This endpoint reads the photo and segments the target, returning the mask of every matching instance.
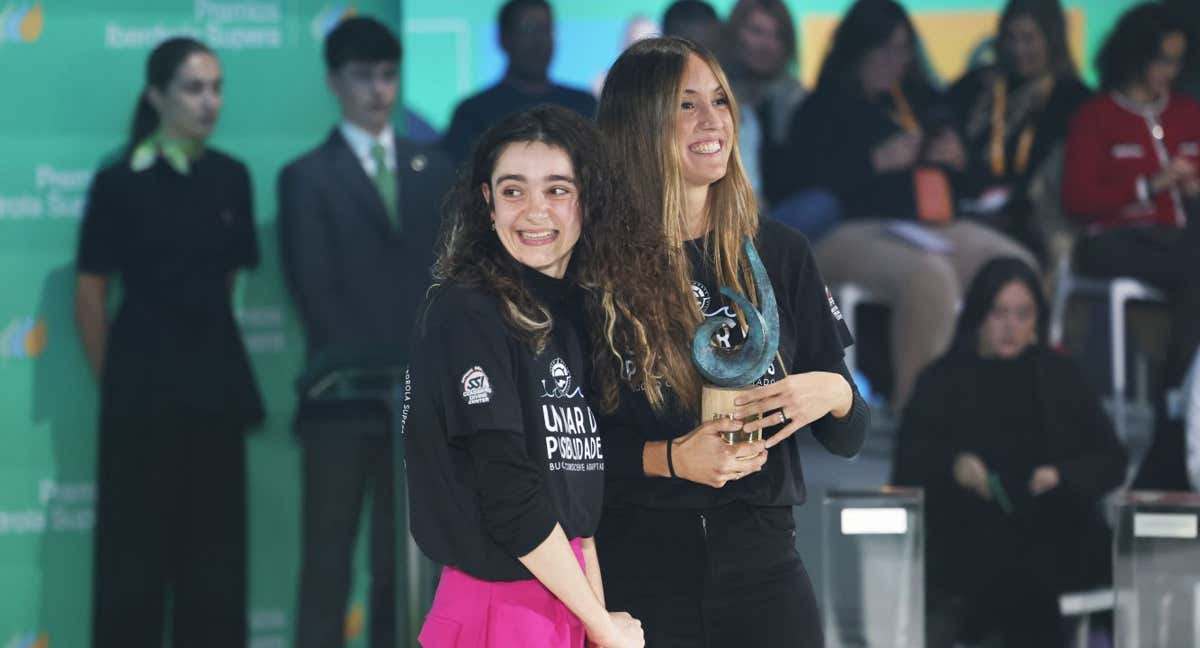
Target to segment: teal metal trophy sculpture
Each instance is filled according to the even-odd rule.
[[[702,389],[701,420],[732,416],[734,400],[739,392],[749,389],[765,373],[777,354],[780,340],[780,326],[776,299],[769,277],[751,240],[747,237],[744,248],[756,287],[758,310],[748,298],[725,286],[720,287],[720,292],[734,302],[741,311],[746,321],[745,341],[738,348],[724,349],[713,344],[713,337],[724,327],[738,327],[739,323],[735,319],[722,315],[710,317],[700,324],[693,340],[692,355],[694,363],[706,382]],[[725,440],[730,443],[761,440],[761,430],[751,433],[726,433]]]

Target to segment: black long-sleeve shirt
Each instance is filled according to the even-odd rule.
[[[1127,456],[1099,402],[1072,361],[1040,346],[1012,360],[989,360],[976,357],[945,357],[922,373],[898,430],[892,483],[925,488],[927,544],[930,579],[954,592],[988,582],[987,571],[1015,554],[1035,564],[1035,570],[1053,578],[1062,590],[1098,586],[1107,570],[1108,532],[1098,512],[1099,497],[1122,482]],[[1014,508],[1007,514],[996,501],[987,501],[961,487],[953,478],[953,462],[963,452],[975,453],[999,479]],[[1028,490],[1032,472],[1043,464],[1056,467],[1061,478],[1058,487],[1035,498]]]
[[[544,350],[536,353],[504,324],[497,297],[482,288],[451,284],[435,287],[419,312],[412,342],[403,421],[412,533],[423,551],[432,558],[486,581],[509,581],[533,578],[517,559],[535,549],[559,523],[568,537],[590,537],[594,532],[600,517],[606,453],[586,397],[589,386],[584,342],[574,315],[578,299],[570,281],[557,280],[525,268],[521,282],[550,313],[554,324]]]
[[[842,204],[844,218],[916,219],[916,202],[912,167],[880,173],[873,167],[872,151],[888,138],[903,132],[890,94],[870,100],[863,93],[831,85],[819,88],[800,107],[793,119],[789,137],[789,147],[795,157],[794,169],[786,177],[781,194],[788,195],[803,188],[820,188],[834,193]],[[952,125],[952,114],[936,93],[913,93],[908,100],[915,117],[930,136]]]
[[[672,439],[685,435],[698,425],[697,417],[674,405],[656,414],[643,394],[623,387],[617,411],[600,418],[606,457],[606,505],[680,509],[685,508],[710,508],[741,499],[753,505],[794,505],[803,503],[806,496],[797,440],[793,437],[771,449],[764,470],[729,483],[719,489],[683,480],[649,477],[644,474],[642,454],[645,442]],[[781,332],[780,354],[756,384],[765,385],[783,378],[787,374],[817,371],[839,371],[854,386],[843,361],[844,349],[851,341],[840,314],[820,275],[807,240],[802,235],[776,222],[763,220],[755,243],[774,289],[779,309]],[[862,446],[870,412],[855,388],[852,412],[840,421],[828,415],[810,426],[812,434],[831,452],[848,457],[855,455]],[[703,252],[701,240],[687,243],[692,266],[693,292],[705,317],[721,316],[728,306],[721,295],[710,263]],[[741,342],[740,330],[728,331],[730,345]],[[781,426],[765,429],[764,435],[773,435]]]

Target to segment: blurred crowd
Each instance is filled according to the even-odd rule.
[[[1143,2],[1131,7],[1107,30],[1095,61],[1099,87],[1088,85],[1068,44],[1066,19],[1060,0],[1007,0],[991,38],[976,48],[961,79],[936,79],[908,11],[895,0],[856,0],[840,18],[811,89],[798,81],[797,25],[784,0],[739,0],[724,18],[703,0],[678,0],[661,15],[661,33],[686,39],[721,62],[738,115],[737,149],[761,214],[808,236],[831,305],[849,290],[885,311],[879,354],[888,373],[873,403],[897,421],[891,483],[924,488],[927,500],[929,646],[999,637],[1009,646],[1063,645],[1058,594],[1111,583],[1110,533],[1100,503],[1114,489],[1200,490],[1200,114],[1200,5],[1193,0]],[[228,299],[236,271],[259,262],[248,171],[237,159],[204,147],[222,106],[217,56],[199,40],[168,40],[151,54],[124,159],[96,175],[79,241],[77,310],[82,340],[102,388],[95,606],[97,645],[118,645],[135,626],[161,638],[162,626],[138,621],[146,608],[161,616],[164,581],[175,583],[175,636],[210,636],[196,645],[234,645],[245,633],[245,432],[265,415]],[[598,103],[593,93],[559,84],[547,75],[556,50],[553,7],[544,0],[508,0],[496,16],[507,68],[497,83],[461,101],[441,136],[409,112],[407,138],[392,131],[402,45],[384,25],[367,18],[348,18],[325,41],[326,78],[343,116],[324,143],[287,164],[278,179],[280,245],[289,286],[305,329],[309,354],[295,426],[303,445],[304,541],[298,646],[338,645],[360,512],[371,496],[372,645],[394,644],[395,546],[392,416],[380,402],[315,398],[334,348],[372,348],[370,363],[403,365],[414,306],[426,292],[438,222],[434,218],[458,168],[469,169],[477,138],[506,116],[548,102],[594,119]],[[1169,330],[1152,366],[1153,429],[1145,456],[1134,464],[1123,422],[1106,413],[1090,363],[1073,361],[1053,334],[1071,279],[1137,282],[1157,297]],[[124,306],[112,323],[105,312],[110,276],[124,279]],[[643,18],[628,38],[655,34]],[[196,500],[166,517],[179,496]],[[166,537],[186,539],[168,551]]]
[[[999,636],[1012,646],[1055,645],[1060,630],[1057,594],[1110,583],[1109,530],[1101,514],[1101,498],[1130,481],[1139,489],[1184,490],[1200,487],[1200,425],[1194,378],[1200,319],[1200,66],[1197,62],[1200,7],[1190,2],[1146,2],[1129,8],[1106,33],[1095,62],[1099,86],[1089,86],[1070,50],[1064,9],[1058,0],[1009,0],[1002,7],[994,36],[975,49],[961,79],[937,79],[907,10],[894,0],[858,0],[841,18],[811,89],[798,80],[796,23],[783,0],[739,0],[724,19],[702,0],[679,0],[661,16],[662,32],[696,42],[719,56],[739,105],[739,148],[763,214],[798,229],[813,241],[822,274],[836,297],[848,285],[886,309],[886,407],[899,419],[892,482],[925,487],[928,505],[929,646]],[[1153,431],[1147,456],[1135,466],[1097,392],[1105,380],[1089,375],[1051,343],[1051,303],[1067,277],[1136,280],[1163,294],[1170,332],[1152,376]],[[545,2],[513,0],[500,15],[501,43],[510,60],[507,73],[495,86],[460,104],[442,146],[460,160],[483,112],[494,116],[550,100],[589,115],[595,106],[587,95],[557,85],[546,76],[554,49],[552,8]]]

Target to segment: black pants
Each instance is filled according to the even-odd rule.
[[[1128,227],[1084,237],[1077,243],[1075,264],[1082,274],[1099,277],[1129,276],[1148,282],[1166,292],[1170,300],[1171,326],[1163,383],[1167,389],[1179,387],[1200,343],[1200,224],[1192,224],[1185,230],[1156,227]],[[1185,461],[1186,454],[1182,422],[1168,418],[1164,395],[1160,394],[1156,401],[1156,422],[1153,440],[1133,485],[1142,489],[1189,490]]]
[[[114,648],[162,646],[169,598],[171,647],[245,646],[247,636],[246,587],[246,512],[245,443],[243,431],[181,419],[154,421],[102,421],[99,440],[98,485],[94,553],[93,608],[93,647]]]
[[[1067,642],[1058,605],[1058,597],[1048,590],[1037,586],[1035,575],[1026,575],[1019,579],[1008,577],[987,581],[988,589],[970,596],[948,594],[931,585],[927,593],[926,648],[952,648],[961,641],[979,642],[994,636],[1001,637],[1004,646],[1011,648],[1062,648]],[[1026,574],[1025,570],[1019,570],[1011,575]]]
[[[344,646],[344,623],[350,587],[355,543],[363,502],[370,492],[371,510],[369,545],[370,561],[369,645],[373,648],[394,648],[396,639],[395,529],[392,443],[388,434],[339,436],[328,433],[303,439],[303,540],[299,611],[296,644],[299,648],[330,648]]]
[[[1133,227],[1121,228],[1081,238],[1076,247],[1075,265],[1082,274],[1102,278],[1129,276],[1149,283],[1164,291],[1170,300],[1171,318],[1171,337],[1168,344],[1165,384],[1169,387],[1178,387],[1193,358],[1200,340],[1200,223],[1183,230],[1160,227]]]
[[[609,610],[627,611],[643,622],[648,648],[823,648],[824,643],[816,601],[809,578],[794,546],[795,530],[791,507],[751,507],[741,502],[714,509],[675,511],[634,508],[606,510],[596,537]]]

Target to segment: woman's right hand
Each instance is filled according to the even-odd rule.
[[[986,465],[978,456],[972,453],[961,453],[956,457],[953,467],[954,478],[961,487],[976,494],[984,500],[991,500],[992,496],[988,483],[988,473]]]
[[[626,612],[609,612],[607,627],[602,629],[588,629],[588,636],[590,644],[602,648],[641,648],[645,647],[644,633],[641,622]]]
[[[922,137],[919,133],[902,132],[891,136],[874,148],[871,154],[871,161],[876,173],[883,173],[911,168],[916,162],[921,151]]]
[[[741,430],[742,422],[733,419],[719,418],[704,423],[688,434],[667,443],[673,443],[672,456],[677,477],[719,489],[729,482],[761,469],[767,458],[767,452],[763,441],[728,444],[722,437],[722,432],[736,432]]]
[[[1150,179],[1150,188],[1152,192],[1157,193],[1175,187],[1183,189],[1190,183],[1197,182],[1197,170],[1195,165],[1186,158],[1176,157],[1164,169]]]

